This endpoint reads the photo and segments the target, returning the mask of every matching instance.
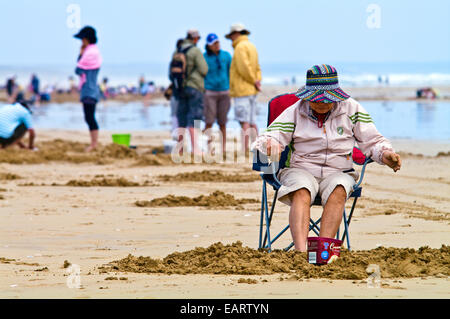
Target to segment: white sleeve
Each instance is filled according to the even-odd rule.
[[[268,138],[274,139],[282,146],[282,150],[291,143],[293,135],[296,125],[296,121],[295,112],[297,103],[284,110],[276,119],[275,119],[263,133],[259,135],[255,142],[252,143],[251,148],[252,150],[256,149],[265,154],[267,149],[267,142]]]

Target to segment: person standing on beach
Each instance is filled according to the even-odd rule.
[[[183,53],[185,57],[185,66],[183,86],[178,98],[177,118],[179,128],[188,128],[191,140],[191,149],[194,154],[201,154],[196,138],[199,135],[196,131],[194,124],[195,121],[201,121],[203,118],[203,105],[204,79],[208,71],[208,66],[202,53],[196,46],[200,38],[199,31],[192,29],[187,32],[187,36],[180,45],[180,49],[175,52],[174,56],[179,53]],[[183,141],[183,132],[178,138],[179,143]]]
[[[29,90],[32,95],[32,102],[36,102],[37,105],[39,105],[40,99],[40,83],[39,79],[36,74],[32,74],[32,75],[29,86]]]
[[[9,78],[8,79],[6,85],[6,90],[8,98],[8,102],[13,103],[16,101],[16,97],[18,93],[18,86],[16,83],[16,77],[15,75]]]
[[[258,129],[256,123],[256,95],[261,89],[261,71],[258,59],[258,54],[255,46],[249,41],[248,36],[250,33],[242,23],[236,23],[231,26],[230,31],[225,37],[231,40],[234,52],[230,70],[230,95],[233,99],[236,120],[240,123],[242,130],[242,139],[243,149],[247,155],[249,148],[249,134],[252,139],[256,137],[258,133]]]
[[[175,89],[174,91],[174,86],[175,85],[171,84],[165,93],[170,102],[171,114],[171,121],[172,127],[171,131],[172,137],[175,140],[179,139],[178,138],[176,130],[177,130],[178,126],[177,112],[179,100],[178,102],[178,98],[179,99],[178,93]],[[181,45],[183,44],[184,40],[185,39],[178,39],[176,43],[176,52],[180,51]],[[171,68],[172,66],[170,64],[169,69],[169,79],[172,83],[173,82],[174,78],[171,78]]]
[[[92,151],[97,147],[98,143],[99,126],[95,118],[95,111],[97,102],[101,99],[101,94],[100,89],[97,83],[98,74],[102,63],[102,58],[96,44],[97,42],[97,38],[95,29],[89,26],[86,26],[77,33],[74,37],[82,40],[82,44],[75,73],[80,76],[80,82],[79,86],[80,94],[80,101],[82,101],[85,120],[89,127],[91,142],[89,147],[87,147],[86,151]]]
[[[203,54],[208,65],[208,72],[205,78],[204,117],[205,115],[205,131],[208,135],[208,149],[212,141],[210,131],[216,119],[222,135],[222,154],[226,154],[226,127],[228,114],[230,107],[229,84],[229,74],[232,58],[228,52],[221,50],[218,36],[212,33],[207,36],[206,52]]]

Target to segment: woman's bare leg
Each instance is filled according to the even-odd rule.
[[[86,152],[89,152],[97,148],[98,144],[98,140],[99,132],[98,130],[91,130],[90,133],[91,142],[90,146],[86,148]]]
[[[321,228],[319,233],[320,237],[334,238],[336,235],[339,228],[341,222],[347,196],[346,192],[343,186],[338,185],[333,191],[330,195],[324,208],[321,221]]]
[[[310,192],[306,188],[302,188],[291,195],[291,200],[292,200],[289,217],[289,223],[292,236],[296,250],[300,251],[305,252],[307,248],[306,245],[309,231],[310,213],[311,196]]]

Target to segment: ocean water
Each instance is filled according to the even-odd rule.
[[[437,62],[415,63],[406,62],[364,63],[334,62],[326,62],[337,68],[341,85],[345,87],[352,86],[374,86],[379,85],[379,76],[384,86],[388,80],[388,85],[395,86],[425,86],[450,85],[450,62]],[[157,86],[168,86],[168,61],[157,63],[125,64],[116,65],[105,63],[100,70],[99,81],[104,77],[108,77],[110,85],[116,86],[118,85],[137,86],[139,77],[143,75],[147,81],[154,81]],[[67,88],[69,84],[68,78],[73,75],[76,80],[74,72],[74,65],[70,64],[63,65],[9,66],[0,65],[0,86],[4,85],[7,78],[16,75],[18,83],[25,87],[29,82],[32,73],[36,73],[41,80],[42,88],[48,84],[61,88]],[[273,63],[261,62],[263,84],[271,84],[275,85],[292,84],[300,86],[304,84],[307,69],[315,64],[324,62],[318,61],[312,62],[295,62]]]
[[[380,101],[362,101],[361,103],[370,114],[380,132],[388,138],[446,141],[450,142],[450,102],[431,101],[427,102],[403,101],[386,102]],[[101,129],[122,132],[140,130],[171,130],[170,106],[164,105],[144,106],[140,101],[124,104],[99,103],[97,107],[96,117]],[[33,117],[36,129],[54,129],[87,130],[81,104],[75,103],[66,103],[64,104],[47,104],[34,109]],[[259,128],[265,128],[267,123],[267,104],[258,104],[257,124]],[[238,122],[234,120],[234,111],[232,107],[229,113],[228,128],[238,133],[239,127]]]

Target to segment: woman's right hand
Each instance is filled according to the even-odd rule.
[[[266,153],[272,161],[279,161],[280,155],[282,150],[281,149],[281,145],[275,139],[268,137],[266,143],[267,153]]]

